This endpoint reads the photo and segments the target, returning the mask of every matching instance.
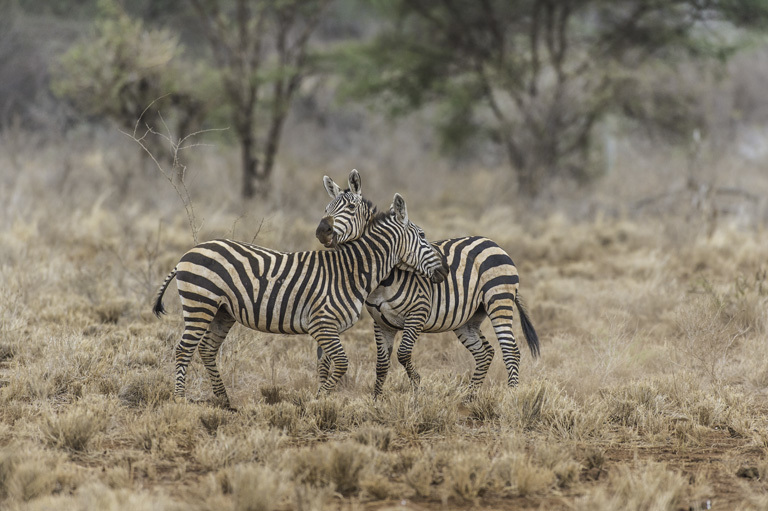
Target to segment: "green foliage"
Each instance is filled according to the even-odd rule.
[[[500,142],[519,177],[522,192],[535,193],[542,179],[560,174],[584,181],[595,174],[589,170],[592,130],[607,113],[618,113],[668,134],[687,136],[698,123],[688,97],[681,103],[675,100],[679,91],[666,87],[659,92],[642,87],[649,70],[661,61],[672,67],[680,61],[714,57],[722,62],[740,46],[740,29],[768,27],[768,2],[761,0],[720,2],[706,5],[693,0],[650,2],[642,0],[551,0],[542,2],[498,0],[452,3],[436,0],[372,2],[390,22],[373,40],[343,48],[337,53],[345,80],[342,92],[356,99],[373,99],[392,116],[403,115],[429,104],[438,104],[436,124],[445,148],[453,150],[481,137]]]
[[[100,15],[93,23],[89,33],[67,50],[54,66],[51,88],[56,95],[69,100],[85,115],[102,116],[113,120],[125,128],[131,128],[150,104],[161,97],[171,94],[175,104],[186,107],[195,102],[191,88],[187,89],[187,84],[196,84],[196,77],[203,74],[201,68],[188,65],[181,60],[183,49],[176,35],[165,29],[147,29],[141,21],[131,18],[111,2],[100,2]]]

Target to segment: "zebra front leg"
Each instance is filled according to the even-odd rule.
[[[217,366],[216,360],[219,350],[229,331],[235,323],[234,318],[228,313],[224,309],[220,309],[209,326],[207,331],[198,348],[200,355],[205,367],[211,383],[214,395],[221,406],[226,409],[231,409],[230,401]]]
[[[397,352],[398,360],[405,369],[413,387],[414,391],[418,389],[420,382],[420,376],[413,365],[412,360],[412,353],[415,342],[418,338],[424,325],[425,318],[417,317],[413,318],[409,316],[406,320],[400,345]]]
[[[396,335],[396,331],[383,327],[377,323],[374,323],[374,330],[377,354],[376,373],[376,378],[373,395],[375,400],[382,392],[384,383],[387,376],[390,364],[391,355],[393,350],[394,340]]]
[[[318,396],[329,393],[336,385],[339,380],[346,372],[348,368],[348,359],[344,350],[340,342],[338,332],[330,330],[319,330],[311,333],[324,353],[323,358],[329,358],[332,363],[332,370],[324,381],[320,385],[317,394]]]

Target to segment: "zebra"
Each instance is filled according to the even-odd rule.
[[[175,352],[176,361],[174,395],[181,398],[185,396],[185,376],[193,352],[197,347],[217,399],[226,409],[231,406],[216,363],[216,355],[234,322],[262,332],[292,334],[310,334],[333,362],[333,372],[322,374],[318,395],[330,392],[347,370],[348,360],[338,336],[360,318],[365,299],[391,271],[396,265],[418,271],[435,282],[441,281],[447,273],[442,259],[426,239],[423,230],[409,220],[405,200],[396,193],[389,212],[374,214],[357,240],[349,241],[334,251],[281,252],[233,240],[217,240],[201,243],[185,253],[163,283],[157,295],[153,311],[158,317],[165,312],[162,301],[166,288],[175,276],[183,312],[184,330]]]
[[[377,349],[376,379],[373,396],[380,395],[388,371],[396,333],[401,329],[403,333],[397,355],[414,387],[418,387],[420,376],[413,365],[411,356],[414,344],[422,332],[432,333],[453,331],[475,359],[475,368],[469,385],[474,389],[484,381],[495,351],[482,334],[480,327],[486,317],[490,318],[501,349],[508,376],[507,382],[512,388],[518,384],[520,354],[512,329],[513,312],[517,309],[524,335],[533,358],[540,354],[539,340],[519,291],[519,275],[511,258],[497,243],[485,237],[470,236],[439,241],[431,245],[445,258],[449,273],[441,283],[432,283],[415,273],[396,269],[367,297],[366,306],[374,321],[374,331]],[[376,214],[371,202],[363,198],[359,173],[354,169],[349,176],[349,189],[344,191],[326,175],[323,180],[325,188],[333,200],[326,209],[326,215],[321,221],[315,234],[326,247],[354,240],[363,230],[366,222]]]

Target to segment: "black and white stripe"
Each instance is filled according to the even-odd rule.
[[[280,252],[232,240],[218,240],[202,243],[187,252],[165,280],[158,294],[154,309],[156,315],[163,313],[162,297],[171,280],[176,277],[184,318],[184,331],[176,350],[175,395],[184,396],[186,371],[193,352],[197,347],[212,384],[214,393],[227,407],[229,400],[216,364],[216,355],[229,330],[236,321],[248,327],[265,332],[311,335],[333,363],[333,369],[322,382],[318,392],[330,391],[347,369],[348,361],[338,335],[359,320],[366,297],[398,264],[422,269],[427,277],[439,281],[444,274],[443,261],[423,236],[423,231],[409,221],[404,200],[397,193],[390,212],[376,215],[369,221],[359,239],[345,244],[335,251]]]
[[[537,358],[540,348],[538,338],[519,293],[519,275],[511,258],[497,243],[485,237],[473,236],[450,239],[432,244],[445,259],[448,269],[448,277],[440,283],[434,283],[415,273],[396,269],[367,298],[366,305],[373,318],[377,352],[375,395],[380,394],[388,370],[396,332],[402,330],[403,334],[397,354],[398,360],[405,368],[414,385],[418,385],[420,378],[413,366],[411,355],[415,341],[422,332],[432,333],[454,331],[460,341],[473,355],[475,367],[471,382],[473,386],[483,383],[495,351],[482,334],[480,326],[486,317],[490,319],[498,340],[508,375],[508,385],[514,386],[518,384],[520,355],[512,328],[515,309],[519,313],[524,335],[532,355]],[[355,211],[347,206],[349,192],[341,192],[334,198],[336,218],[332,222],[347,225],[356,223]],[[337,190],[326,183],[326,189],[330,195]],[[360,195],[359,174],[357,179],[357,195]],[[359,232],[360,225],[353,225],[352,231]],[[345,236],[351,240],[355,236]]]

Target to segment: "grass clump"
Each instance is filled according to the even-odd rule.
[[[272,511],[282,507],[286,492],[283,482],[285,475],[266,467],[249,463],[236,466],[228,470],[226,477],[230,479],[231,490],[233,498],[233,510],[238,511]]]
[[[193,452],[196,460],[206,469],[213,470],[248,462],[272,460],[280,450],[284,438],[281,433],[271,430],[256,430],[245,432],[241,431],[234,431],[230,433],[221,432],[215,437],[206,439],[194,447]]]
[[[99,433],[105,430],[108,416],[83,407],[77,407],[58,414],[50,412],[45,416],[42,429],[47,441],[50,446],[78,453],[86,452],[93,438]]]
[[[692,485],[687,478],[678,472],[669,470],[663,463],[649,463],[639,466],[621,465],[610,471],[607,487],[599,487],[577,501],[575,506],[577,510],[610,509],[621,511],[672,510],[694,508],[690,506],[690,502],[700,500],[707,488]]]
[[[121,387],[118,394],[119,399],[126,405],[136,407],[141,407],[148,406],[153,407],[170,400],[173,383],[170,377],[159,371],[149,371],[142,373],[129,375],[128,379]]]
[[[310,485],[316,488],[331,486],[339,493],[345,496],[356,494],[361,490],[361,480],[365,468],[372,462],[374,455],[372,450],[355,442],[347,441],[343,442],[332,442],[317,448],[307,448],[299,450],[291,456],[288,465],[295,481],[301,483]]]

